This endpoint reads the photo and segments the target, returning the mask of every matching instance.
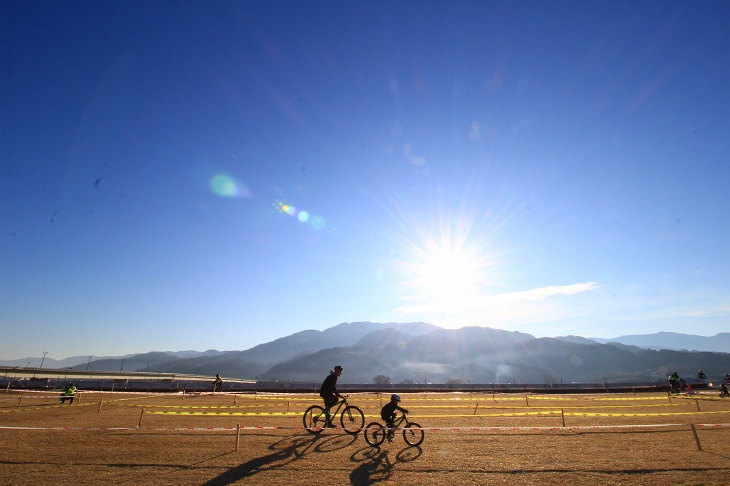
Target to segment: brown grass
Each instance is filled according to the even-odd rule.
[[[308,405],[320,403],[313,395],[263,397],[222,395],[194,396],[84,393],[75,404],[61,406],[56,398],[31,398],[26,391],[22,400],[15,394],[0,394],[0,426],[31,429],[0,429],[0,485],[72,484],[205,485],[246,484],[328,485],[389,483],[413,485],[480,484],[728,484],[730,480],[730,427],[706,425],[730,423],[730,402],[707,396],[669,399],[666,395],[527,396],[479,394],[403,394],[403,406],[411,410],[410,418],[430,429],[421,447],[408,447],[401,436],[377,449],[366,444],[361,435],[351,436],[336,429],[314,436],[301,429],[301,414]],[[352,395],[350,403],[362,407],[367,422],[379,420],[380,398],[374,394]],[[288,411],[291,415],[241,415]],[[700,451],[690,424],[704,424],[696,428]],[[257,426],[280,427],[275,429],[250,429]]]

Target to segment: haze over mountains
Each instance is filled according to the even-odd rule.
[[[708,337],[665,332],[646,335],[624,336],[609,340],[575,336],[536,338],[530,334],[479,327],[445,329],[426,323],[387,323],[357,322],[344,323],[322,331],[306,330],[242,351],[204,351],[156,352],[107,358],[72,357],[57,361],[45,358],[43,368],[68,368],[104,371],[149,371],[213,375],[219,372],[223,377],[319,383],[334,364],[341,364],[346,370],[341,379],[341,383],[371,383],[376,374],[388,376],[393,382],[436,383],[454,382],[475,383],[643,382],[663,380],[668,372],[677,371],[683,376],[692,377],[702,368],[711,380],[730,371],[730,332]],[[41,358],[0,361],[3,366],[39,366]]]

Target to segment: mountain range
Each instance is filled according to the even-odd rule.
[[[482,327],[446,329],[427,323],[388,323],[354,322],[343,323],[323,331],[306,330],[242,351],[206,351],[156,352],[93,359],[89,356],[73,357],[58,361],[46,359],[43,367],[106,371],[149,371],[213,375],[219,372],[223,377],[298,382],[319,382],[336,363],[346,368],[340,383],[371,383],[376,376],[385,376],[394,383],[468,383],[654,382],[665,379],[667,372],[676,371],[682,376],[693,377],[702,368],[710,379],[718,379],[730,369],[730,355],[723,351],[730,348],[730,332],[708,337],[664,332],[645,335],[620,336],[611,340],[573,336],[537,338],[529,334]],[[40,358],[0,361],[2,366],[26,366],[28,362],[39,364]]]

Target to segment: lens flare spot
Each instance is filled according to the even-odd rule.
[[[224,174],[215,174],[210,181],[210,185],[213,192],[217,195],[224,197],[246,197],[250,196],[250,192],[244,185],[236,183],[234,179],[228,175]]]
[[[300,222],[304,222],[308,221],[309,217],[309,215],[307,211],[300,211],[298,215],[298,218]]]
[[[312,227],[316,230],[321,230],[325,228],[325,222],[324,218],[317,216],[316,216],[312,218],[311,223]]]

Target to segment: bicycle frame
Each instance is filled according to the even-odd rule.
[[[310,433],[317,434],[321,432],[324,428],[335,427],[334,422],[338,416],[343,430],[348,434],[355,435],[361,430],[364,424],[364,415],[361,409],[348,403],[344,396],[339,401],[334,404],[327,410],[323,407],[318,405],[312,405],[304,412],[303,421],[304,428]]]
[[[378,422],[373,422],[367,425],[364,430],[364,437],[367,443],[372,446],[376,447],[383,443],[390,432],[401,430],[404,439],[407,444],[411,446],[418,446],[424,441],[424,432],[421,426],[415,422],[408,420],[406,412],[397,416],[393,422],[393,427],[384,426]]]

